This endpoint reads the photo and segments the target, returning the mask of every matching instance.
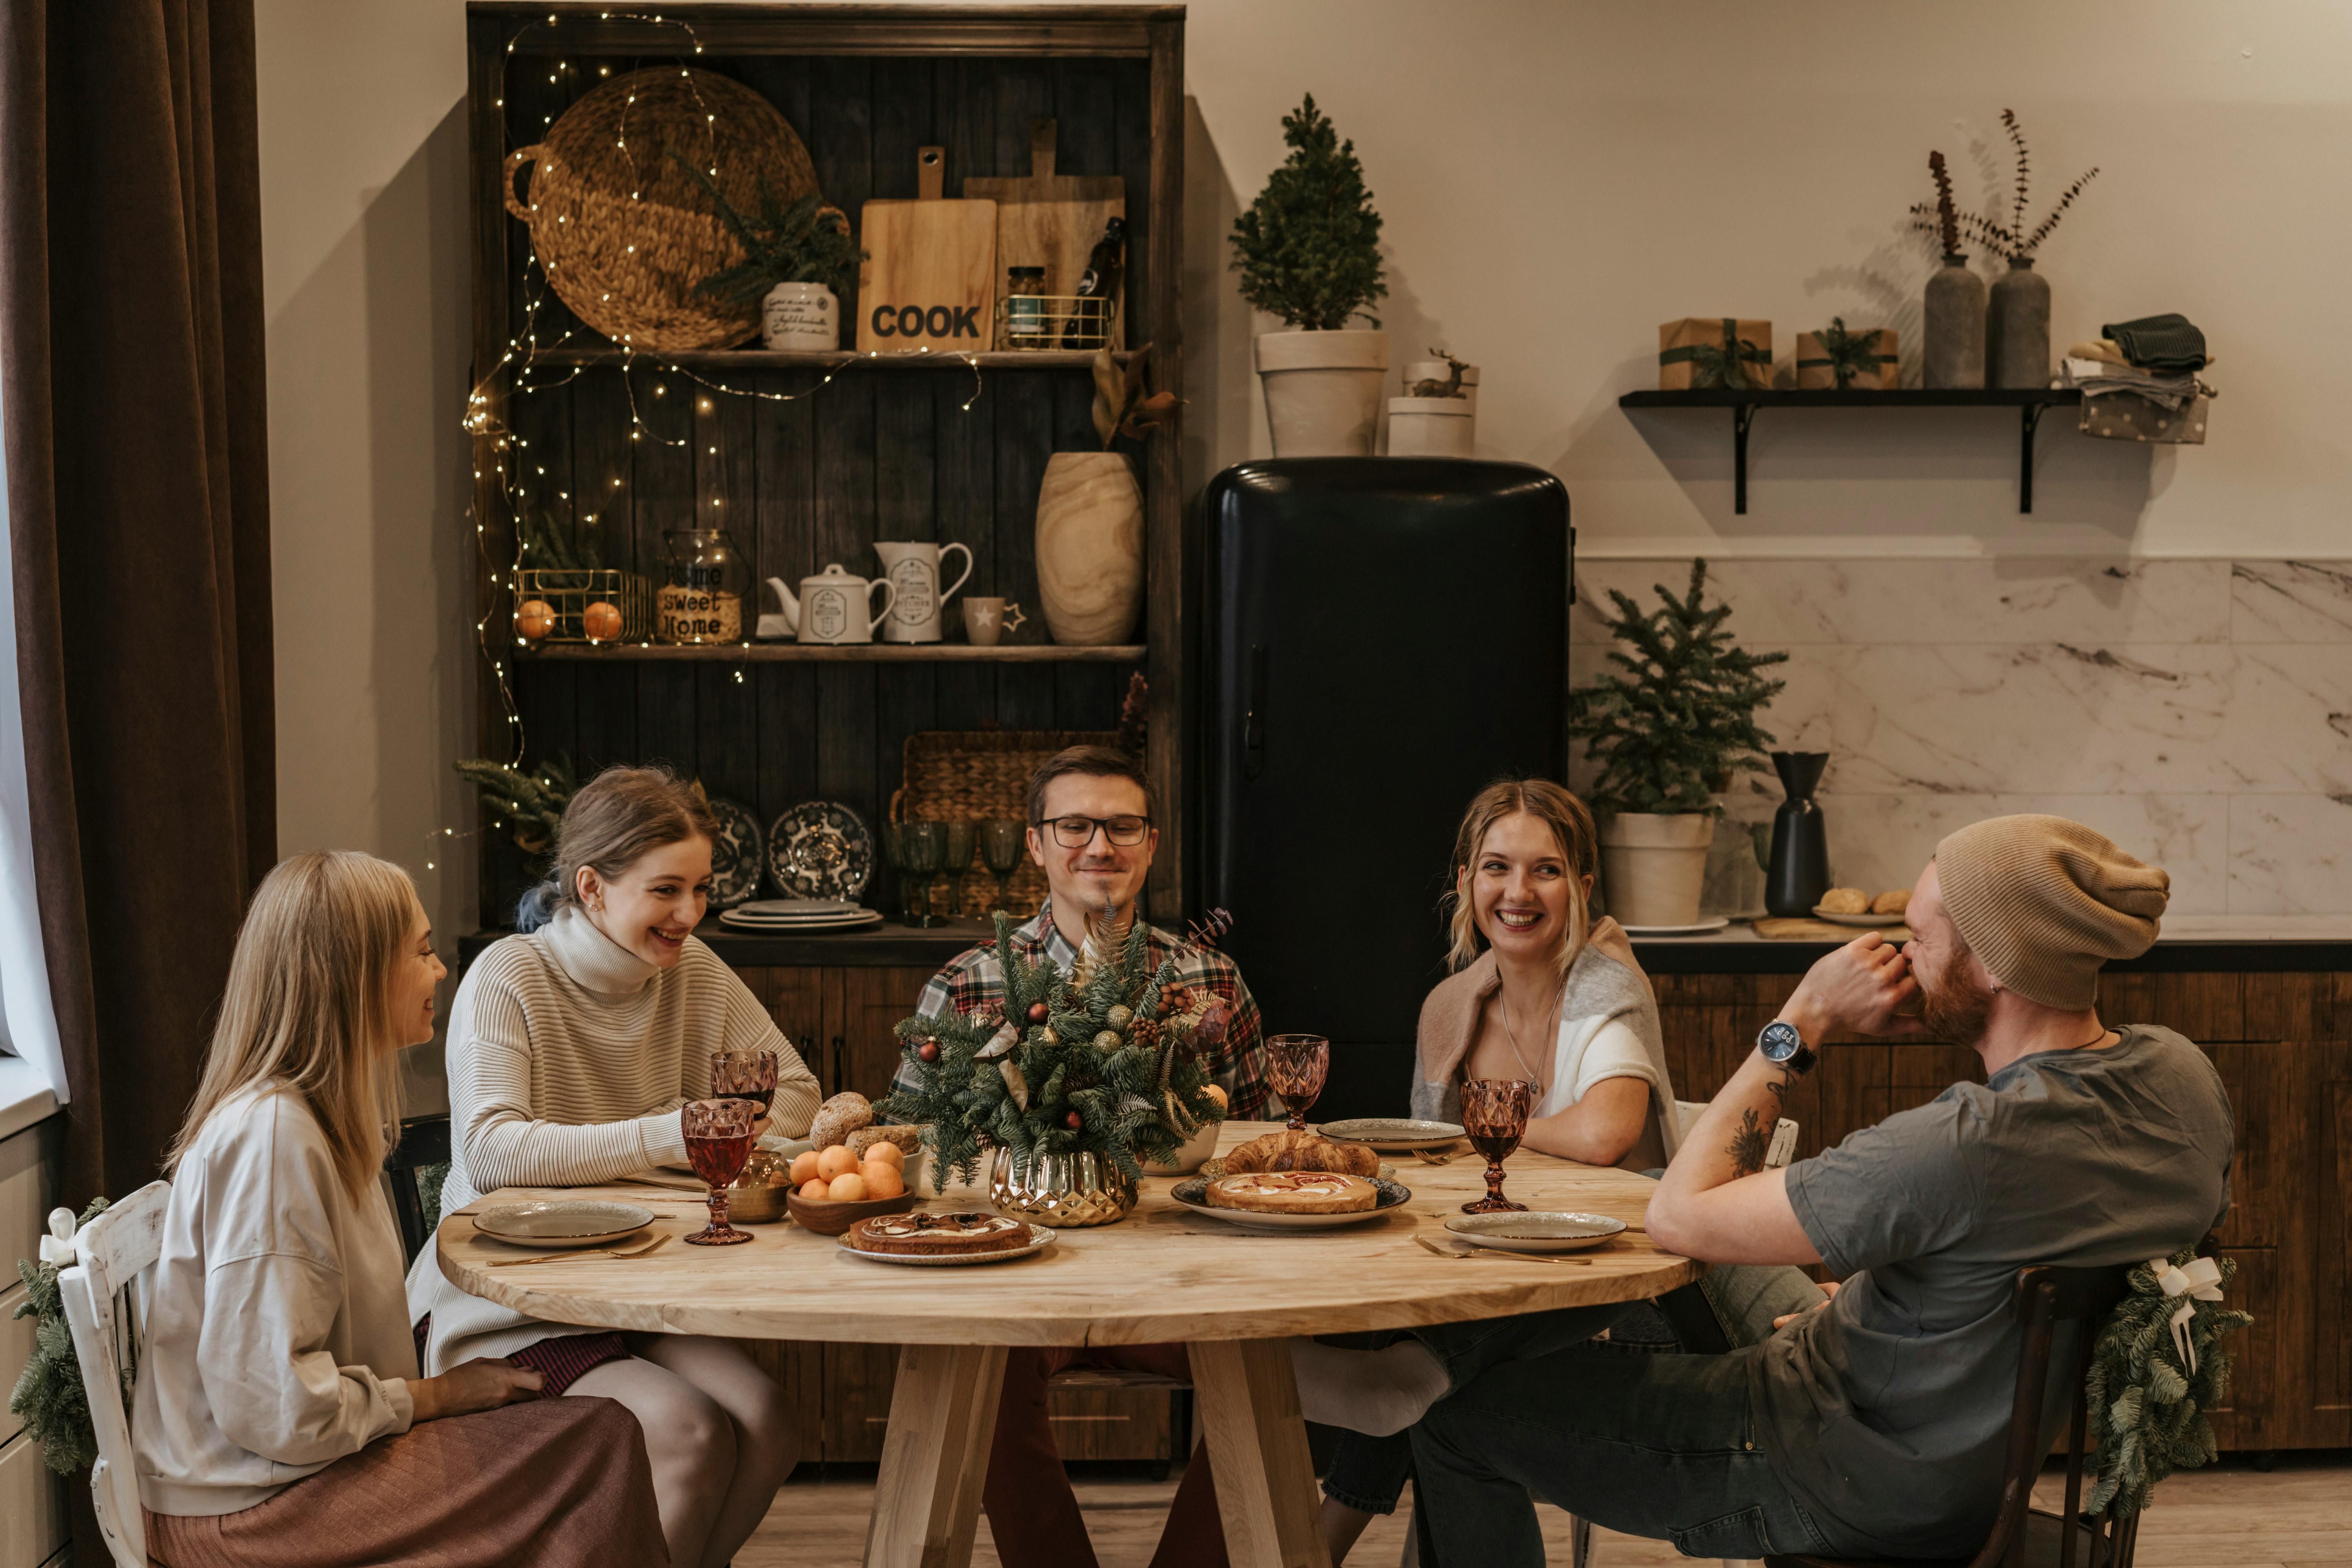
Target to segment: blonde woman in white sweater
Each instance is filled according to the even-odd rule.
[[[441,1201],[449,1213],[499,1187],[593,1184],[686,1160],[679,1107],[708,1095],[713,1049],[768,1048],[781,1058],[770,1121],[791,1136],[805,1131],[820,1100],[814,1079],[747,986],[691,932],[705,915],[716,826],[700,795],[661,768],[613,768],[583,785],[568,805],[558,835],[556,873],[536,896],[543,924],[495,943],[474,962],[453,1001],[446,1047],[454,1160]],[[724,1565],[761,1521],[796,1459],[797,1440],[782,1391],[731,1340],[636,1333],[541,1321],[457,1289],[441,1275],[428,1249],[409,1273],[411,1313],[430,1318],[426,1368],[494,1355],[543,1373],[549,1393],[606,1396],[629,1407],[644,1426],[673,1568]]]
[[[391,1069],[397,1048],[432,1038],[435,989],[444,973],[413,887],[400,869],[363,855],[316,853],[291,857],[264,879],[240,932],[200,1088],[166,1164],[173,1174],[134,1395],[133,1447],[151,1561],[174,1568],[324,1568],[428,1561],[446,1568],[653,1562],[663,1546],[641,1431],[627,1411],[607,1400],[538,1402],[539,1373],[482,1359],[421,1379],[400,1287],[401,1247],[379,1173],[394,1113]]]

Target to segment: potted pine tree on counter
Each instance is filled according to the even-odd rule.
[[[1571,691],[1570,733],[1586,742],[1588,758],[1599,770],[1586,795],[1600,819],[1603,884],[1610,911],[1625,927],[1686,927],[1696,924],[1707,856],[1720,808],[1714,799],[1738,772],[1765,772],[1760,753],[1775,741],[1754,718],[1787,684],[1758,672],[1789,658],[1786,652],[1754,654],[1738,647],[1727,628],[1730,606],[1703,602],[1706,563],[1693,562],[1687,594],[1679,598],[1654,584],[1661,606],[1646,615],[1629,595],[1610,591],[1618,616],[1607,624],[1620,645],[1607,655],[1612,669],[1593,685]]]
[[[1377,243],[1382,220],[1372,205],[1360,162],[1309,94],[1282,125],[1291,153],[1232,228],[1233,268],[1241,273],[1242,296],[1254,307],[1280,318],[1290,330],[1259,335],[1256,353],[1276,457],[1371,455],[1387,363],[1387,336],[1367,307],[1388,294]],[[1349,323],[1360,314],[1370,329],[1351,328]]]

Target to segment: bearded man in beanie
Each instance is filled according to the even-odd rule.
[[[1982,1547],[1996,1516],[2020,1345],[2010,1310],[2016,1271],[2033,1265],[2104,1266],[2139,1262],[2196,1242],[2227,1214],[2231,1111],[2216,1070],[2194,1044],[2161,1026],[2105,1023],[2095,1010],[2100,964],[2143,952],[2155,942],[2169,881],[2091,829],[2055,816],[2016,816],[1979,823],[1944,839],[1911,896],[1906,948],[1870,933],[1820,960],[1683,1143],[1650,1204],[1646,1228],[1659,1245],[1714,1266],[1701,1286],[1734,1348],[1728,1354],[1630,1355],[1602,1344],[1499,1367],[1433,1408],[1414,1433],[1418,1491],[1446,1564],[1539,1565],[1546,1560],[1531,1502],[1540,1497],[1605,1527],[1673,1542],[1687,1556],[1740,1558],[1801,1552],[1843,1557],[1967,1558]],[[1986,1073],[1784,1170],[1763,1169],[1763,1150],[1790,1087],[1842,1033],[1928,1036],[1975,1048]],[[1816,1286],[1794,1266],[1820,1262],[1844,1279],[1843,1289]]]

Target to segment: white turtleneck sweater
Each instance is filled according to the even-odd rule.
[[[540,931],[502,939],[475,959],[452,1003],[446,1045],[453,1160],[441,1206],[447,1214],[503,1185],[559,1186],[606,1182],[658,1165],[687,1163],[678,1107],[709,1094],[711,1051],[766,1047],[780,1055],[779,1082],[771,1108],[772,1130],[791,1137],[804,1132],[821,1100],[816,1080],[751,991],[709,947],[690,937],[677,963],[664,970],[617,946],[576,907],[566,906]],[[409,1273],[410,1315],[434,1317],[424,1365],[431,1376],[474,1357],[505,1355],[541,1338],[598,1329],[543,1322],[460,1290],[443,1278],[428,1247]]]

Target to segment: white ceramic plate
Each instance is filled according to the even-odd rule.
[[[1372,1209],[1325,1214],[1283,1214],[1212,1206],[1205,1202],[1206,1177],[1196,1177],[1178,1184],[1171,1192],[1171,1198],[1189,1212],[1253,1228],[1285,1230],[1328,1229],[1363,1223],[1411,1201],[1411,1191],[1397,1182],[1374,1178],[1379,1195]]]
[[[807,918],[820,916],[856,915],[870,912],[862,906],[851,900],[828,899],[774,899],[750,901],[735,907],[735,913],[745,916]]]
[[[1904,924],[1906,916],[1899,914],[1888,914],[1833,912],[1816,908],[1811,912],[1814,918],[1834,924],[1852,927],[1884,927]]]
[[[1322,1136],[1335,1140],[1365,1143],[1383,1152],[1408,1152],[1421,1149],[1433,1149],[1460,1140],[1465,1135],[1462,1126],[1436,1121],[1402,1119],[1362,1118],[1324,1123],[1316,1129]]]
[[[1652,937],[1664,937],[1705,934],[1726,929],[1729,922],[1726,915],[1707,918],[1688,925],[1652,926],[1625,925],[1622,928],[1631,936]]]
[[[867,911],[864,914],[807,919],[764,919],[754,917],[739,917],[735,910],[723,910],[719,918],[722,926],[741,931],[815,931],[856,929],[882,923],[880,911]]]
[[[602,1246],[631,1235],[653,1221],[654,1212],[634,1204],[596,1200],[551,1200],[498,1205],[472,1215],[477,1230],[508,1243],[541,1248],[569,1248]]]
[[[876,1253],[860,1250],[850,1244],[846,1232],[835,1239],[840,1250],[853,1257],[870,1262],[919,1267],[947,1267],[970,1266],[1003,1262],[1034,1255],[1055,1241],[1056,1233],[1049,1227],[1030,1224],[1030,1242],[1024,1247],[998,1251],[966,1255],[928,1255]]]
[[[1446,1230],[1470,1245],[1506,1251],[1536,1254],[1575,1252],[1601,1245],[1628,1228],[1626,1222],[1607,1216],[1578,1212],[1529,1211],[1517,1213],[1455,1214],[1445,1220]]]

